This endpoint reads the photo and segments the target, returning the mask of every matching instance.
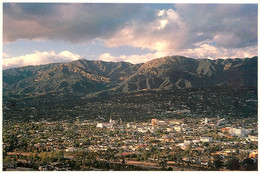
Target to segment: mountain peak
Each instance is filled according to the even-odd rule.
[[[66,63],[61,63],[37,66],[24,67],[5,70],[3,72],[3,82],[4,94],[19,95],[37,95],[37,93],[45,94],[50,92],[53,93],[73,94],[77,93],[83,96],[90,93],[113,89],[115,91],[132,91],[148,89],[170,89],[174,88],[207,87],[225,84],[239,86],[257,86],[257,56],[252,58],[242,59],[211,60],[205,59],[194,59],[176,55],[177,56],[168,56],[152,60],[143,64],[133,64],[125,62],[114,62],[94,61],[82,59]]]

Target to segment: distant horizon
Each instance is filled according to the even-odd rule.
[[[205,4],[143,3],[111,3],[107,4],[103,3],[17,3],[5,2],[3,5],[3,40],[2,69],[8,69],[22,66],[46,64],[60,62],[66,62],[81,59],[85,59],[118,62],[122,61],[135,64],[142,63],[158,58],[176,54],[197,59],[219,59],[253,57],[257,55],[258,49],[257,40],[258,8],[258,4]]]

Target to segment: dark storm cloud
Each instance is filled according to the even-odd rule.
[[[22,13],[23,13],[28,16],[47,16],[54,15],[55,13],[55,8],[59,5],[57,4],[40,3],[21,3],[16,5],[18,9],[20,9]],[[25,12],[27,13],[24,13]]]

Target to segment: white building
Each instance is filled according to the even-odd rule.
[[[101,128],[103,128],[103,123],[97,123],[96,127]]]
[[[175,113],[179,113],[177,114],[184,113],[190,113],[190,110],[186,109],[182,110],[176,110],[171,112]]]
[[[77,149],[73,147],[70,147],[65,150],[67,152],[72,152],[77,151]]]
[[[201,120],[201,124],[208,124],[209,120],[208,118],[204,118]]]
[[[249,140],[254,142],[258,142],[258,137],[256,136],[249,135],[248,138]]]
[[[178,125],[176,125],[175,127],[174,125],[174,130],[178,132],[182,131],[182,127]]]
[[[208,118],[205,118],[204,123],[207,124],[208,122]]]
[[[167,133],[168,132],[172,132],[174,130],[171,128],[166,128]]]
[[[234,136],[244,137],[246,135],[246,131],[245,128],[230,128],[229,131],[230,134]]]
[[[179,125],[183,123],[183,121],[181,120],[170,120],[169,123],[171,125]]]
[[[165,121],[160,120],[159,122],[158,120],[158,125],[161,126],[167,126],[167,122]]]
[[[109,123],[108,122],[104,123],[97,123],[96,127],[101,128],[112,128],[113,127],[113,123]]]
[[[182,131],[188,131],[189,129],[188,125],[186,124],[181,124]]]
[[[97,123],[96,127],[101,128],[105,128],[103,127],[108,128],[114,128],[112,127],[116,124],[115,120],[112,120],[111,116],[109,122],[101,123]]]
[[[148,132],[148,130],[144,128],[138,128],[137,130],[142,133],[144,133]]]
[[[114,124],[116,124],[116,121],[114,120],[112,120],[111,116],[109,122],[109,123]]]
[[[200,140],[202,142],[209,142],[209,143],[213,141],[213,138],[211,137],[201,137]]]
[[[197,144],[201,141],[197,139],[195,139],[191,141],[193,142],[191,143]]]
[[[168,133],[170,134],[166,134],[165,137],[166,138],[172,139],[176,136],[175,135],[174,133]]]

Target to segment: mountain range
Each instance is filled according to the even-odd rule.
[[[155,59],[145,63],[139,64],[133,64],[126,62],[115,62],[93,61],[83,59],[65,63],[57,63],[45,65],[20,67],[18,68],[8,69],[3,71],[3,92],[5,96],[20,97],[36,96],[50,94],[65,96],[70,95],[84,97],[96,93],[101,94],[107,92],[128,92],[144,90],[164,90],[190,88],[203,88],[217,86],[257,86],[257,56],[251,58],[235,59],[219,59],[215,60],[203,59],[194,59],[181,56],[169,56],[161,58]]]

